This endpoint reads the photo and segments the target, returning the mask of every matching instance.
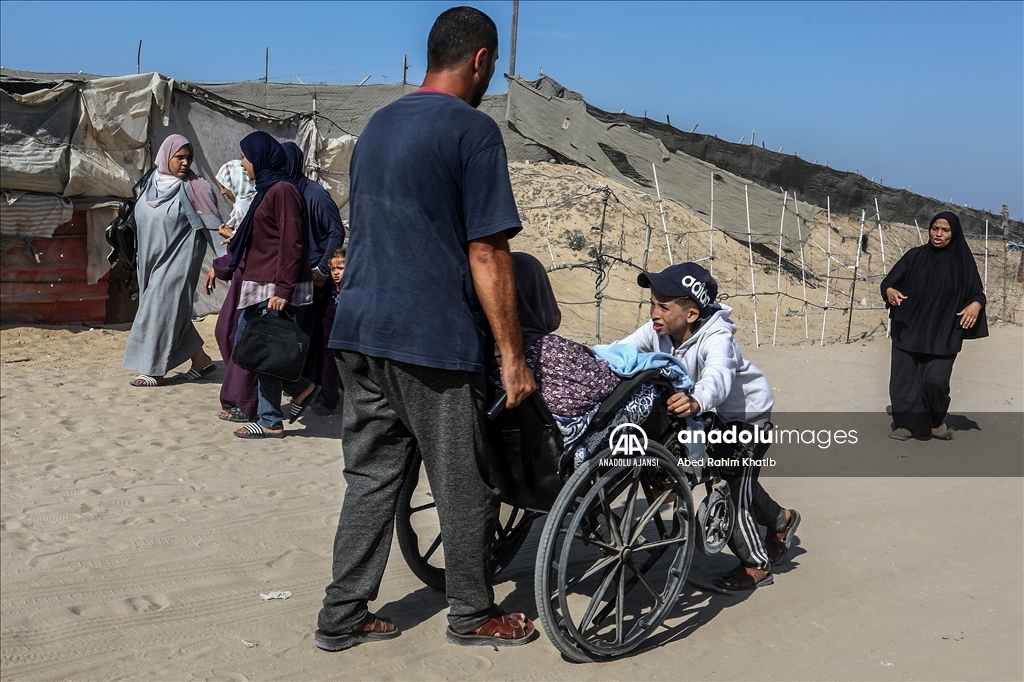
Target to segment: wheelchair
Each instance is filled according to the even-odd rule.
[[[513,409],[503,409],[503,394],[488,413],[487,451],[479,463],[484,480],[497,492],[502,503],[490,549],[490,570],[494,578],[507,568],[527,539],[534,521],[546,514],[535,561],[534,590],[539,620],[549,639],[567,659],[580,663],[607,660],[633,651],[662,624],[675,604],[686,581],[695,548],[705,554],[715,554],[726,546],[735,521],[728,485],[713,468],[688,465],[697,455],[692,446],[683,446],[675,436],[686,425],[667,412],[664,399],[673,392],[671,383],[656,370],[648,370],[622,382],[601,404],[584,433],[567,444],[538,392]],[[402,554],[413,573],[427,585],[441,591],[445,589],[442,543],[434,504],[418,451],[406,472],[396,512],[396,533]],[[589,438],[606,430],[622,406],[645,383],[663,388],[642,428],[648,440],[643,456],[614,454],[610,442],[576,467],[575,453]],[[693,489],[703,484],[707,494],[698,509],[693,503]]]

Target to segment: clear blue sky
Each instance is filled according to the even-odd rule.
[[[845,170],[855,170],[886,184],[997,212],[1005,202],[1016,219],[1024,215],[1024,3],[817,3],[521,2],[517,72],[532,79],[542,70],[600,108],[663,119],[669,114],[674,125],[737,141],[756,130],[756,142]],[[0,2],[0,64],[8,68],[121,75],[135,72],[137,43],[143,39],[142,69],[200,82],[262,79],[265,47],[270,47],[270,79],[293,82],[295,72],[306,82],[355,83],[370,73],[372,84],[401,80],[403,54],[409,55],[411,82],[419,82],[424,72],[426,35],[436,14],[454,3],[147,2],[4,2]],[[512,2],[471,2],[495,18],[501,37],[499,69],[506,70]],[[491,92],[504,91],[504,80],[496,77]]]

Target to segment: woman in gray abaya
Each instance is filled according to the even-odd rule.
[[[193,151],[190,141],[181,135],[171,135],[161,145],[156,158],[156,172],[152,174],[134,210],[137,229],[139,307],[131,329],[121,367],[141,373],[129,383],[134,386],[149,387],[162,385],[169,370],[191,359],[191,368],[183,375],[186,380],[195,380],[208,375],[216,369],[211,359],[203,350],[203,340],[193,324],[193,300],[207,247],[212,246],[210,234],[221,224],[216,194],[212,186],[191,170]]]

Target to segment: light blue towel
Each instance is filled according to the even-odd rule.
[[[687,392],[693,390],[694,384],[681,360],[670,354],[658,352],[641,353],[636,345],[627,343],[605,345],[596,345],[592,349],[597,357],[608,362],[612,371],[619,376],[631,377],[645,370],[657,369],[671,381],[675,390]]]

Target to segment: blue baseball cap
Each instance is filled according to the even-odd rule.
[[[702,312],[715,301],[718,291],[717,283],[710,273],[700,265],[690,262],[670,266],[659,273],[640,273],[637,278],[638,285],[644,288],[651,288],[661,295],[672,298],[687,297],[693,300],[699,307]]]

